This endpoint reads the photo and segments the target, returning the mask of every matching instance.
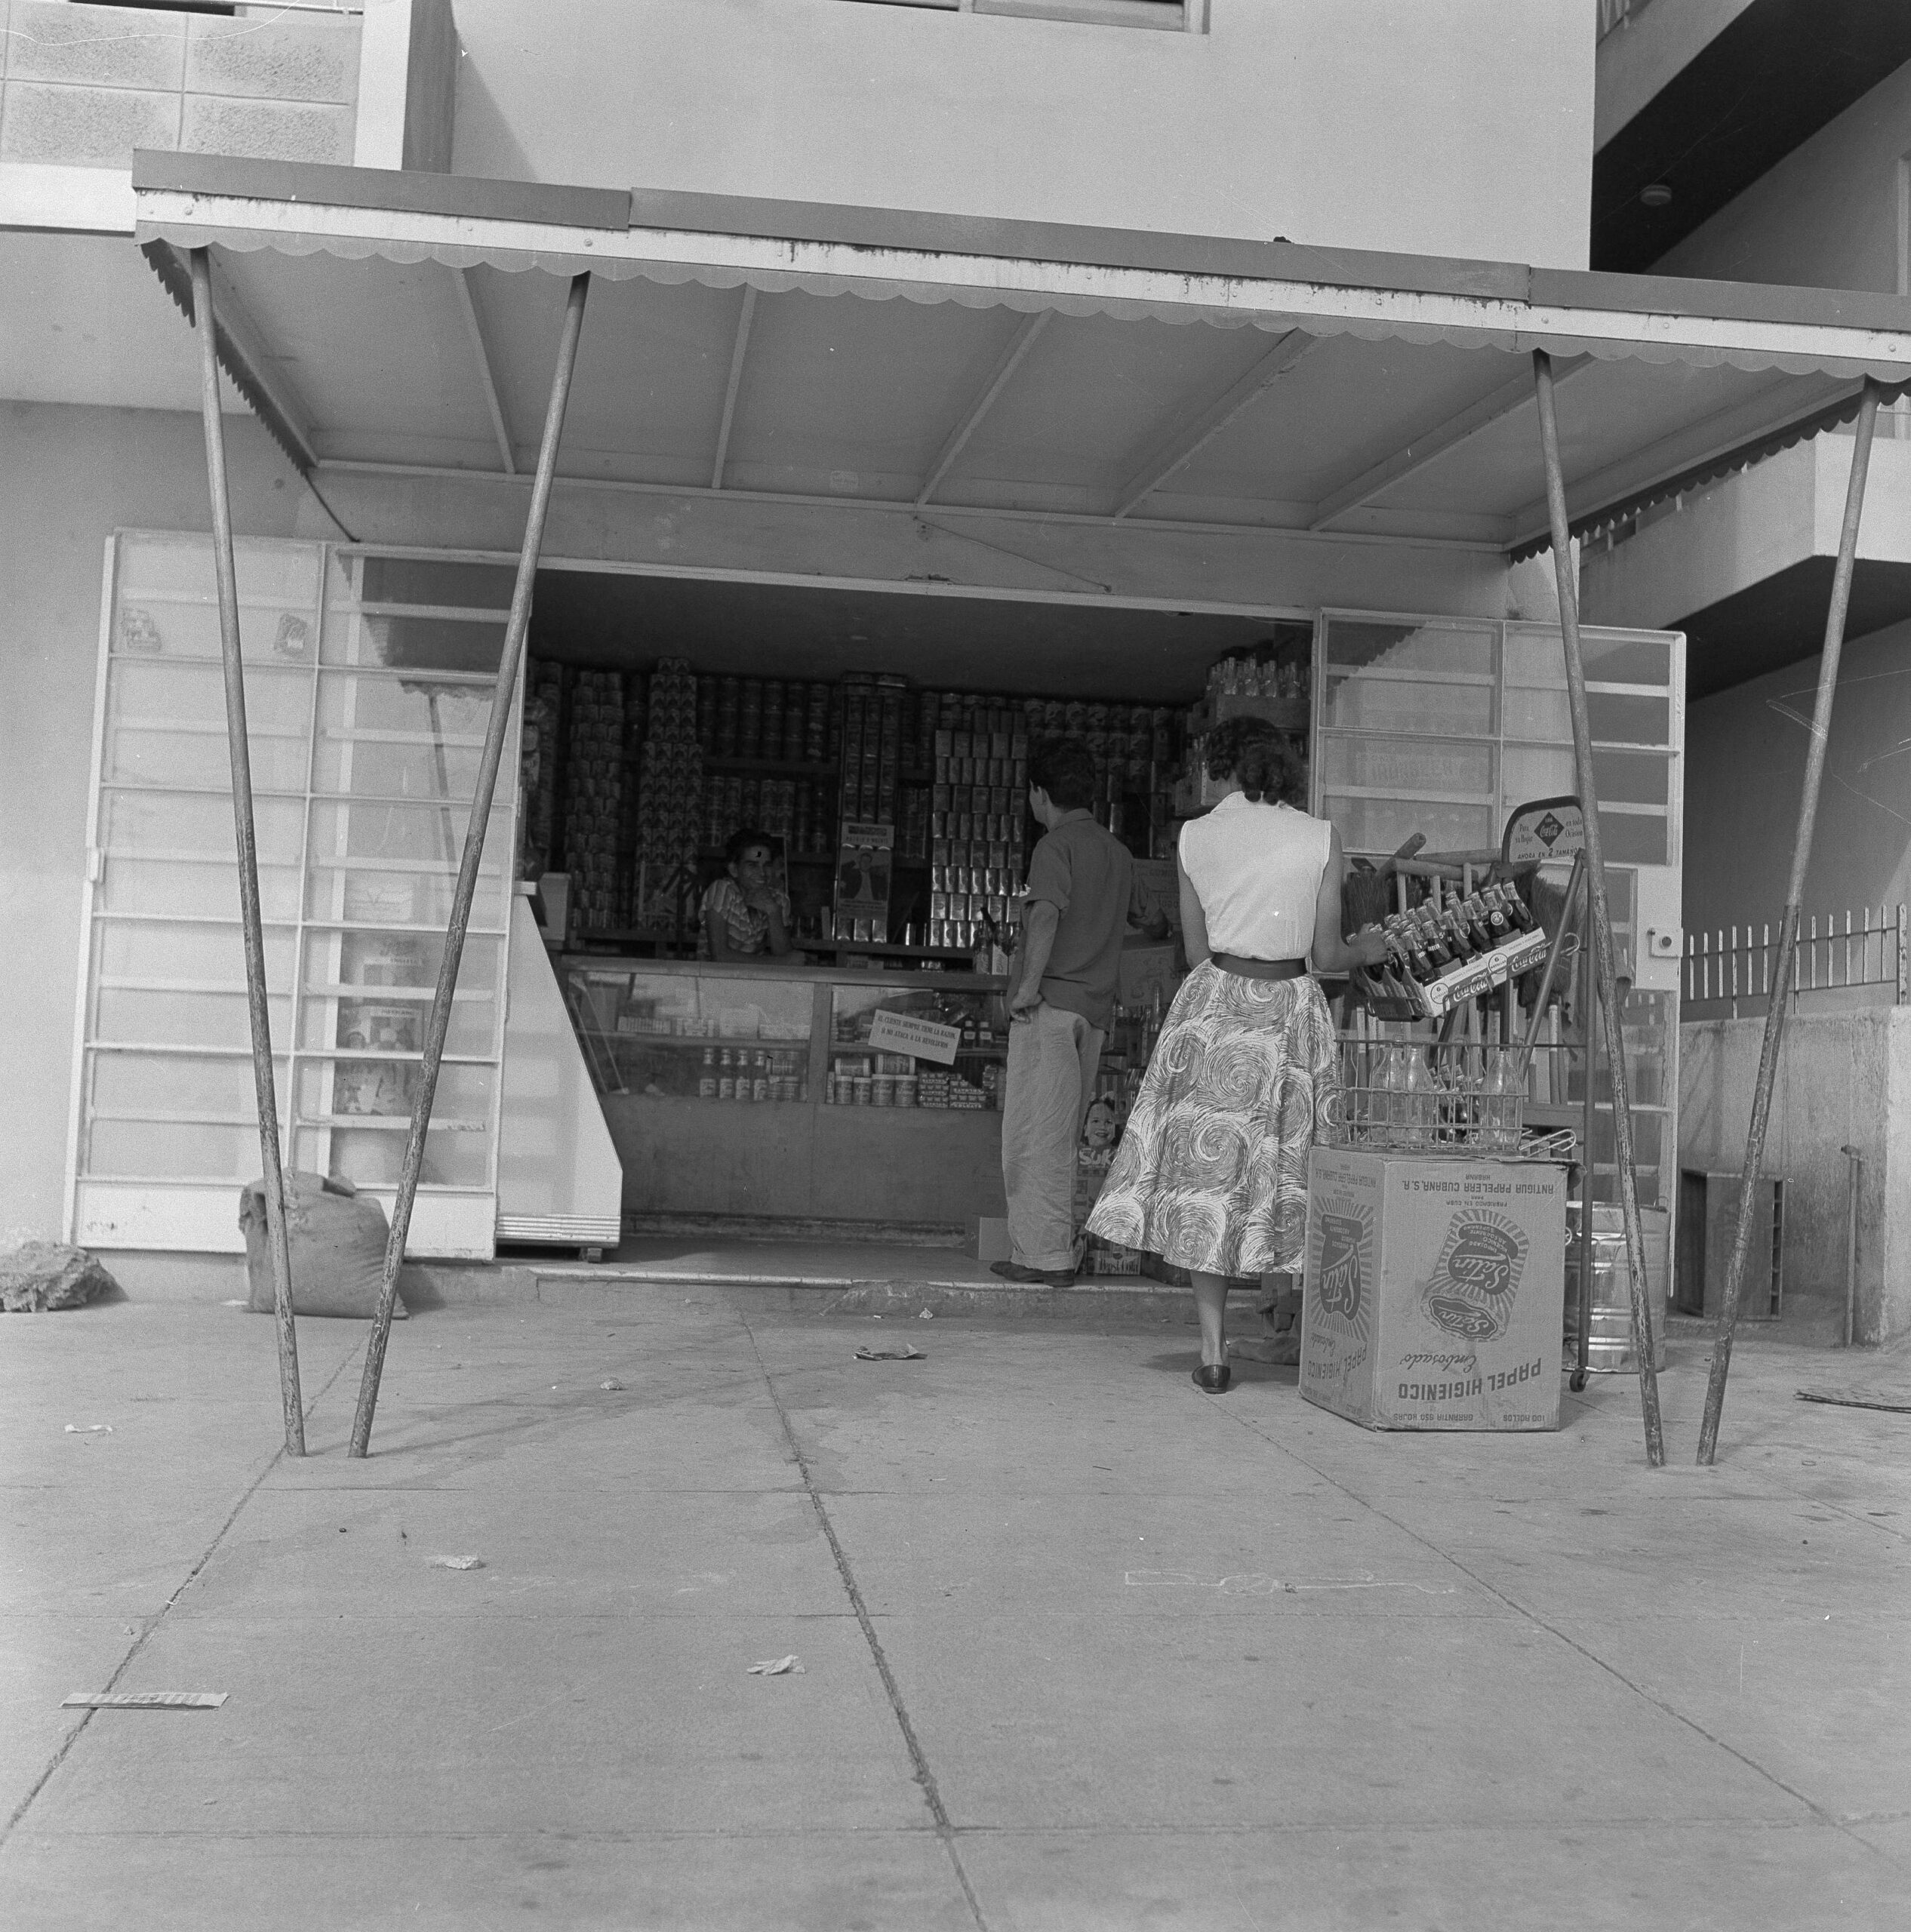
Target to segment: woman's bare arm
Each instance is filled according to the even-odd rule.
[[[1177,853],[1176,864],[1182,923],[1182,936],[1189,971],[1206,961],[1211,955],[1202,909],[1198,896]]]
[[[1370,929],[1349,939],[1343,939],[1343,891],[1346,869],[1345,860],[1337,829],[1331,829],[1329,857],[1317,896],[1315,928],[1311,955],[1315,970],[1331,974],[1343,973],[1356,965],[1371,966],[1380,964],[1386,957],[1387,948],[1378,928]]]

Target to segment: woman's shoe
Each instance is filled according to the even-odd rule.
[[[1205,1392],[1216,1394],[1226,1392],[1230,1386],[1232,1369],[1227,1364],[1215,1365],[1202,1364],[1194,1370],[1192,1378],[1196,1386]]]

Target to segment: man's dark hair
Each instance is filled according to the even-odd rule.
[[[1028,767],[1029,785],[1046,792],[1052,804],[1063,810],[1086,809],[1092,804],[1094,796],[1095,771],[1094,758],[1087,746],[1077,738],[1064,737],[1040,741],[1033,749]]]

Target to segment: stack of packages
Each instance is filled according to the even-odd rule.
[[[981,943],[991,924],[1005,938],[1023,884],[1028,743],[1020,711],[971,695],[945,693],[932,714],[933,782],[929,819],[931,878],[929,941],[931,945],[967,948]]]
[[[783,839],[787,852],[805,856],[830,851],[833,829],[828,808],[829,787],[820,782],[709,774],[704,781],[702,844],[711,852],[721,851],[733,833],[747,826]]]
[[[1069,736],[1085,742],[1096,764],[1094,816],[1138,854],[1153,858],[1174,856],[1174,786],[1180,771],[1176,713],[1167,707],[1027,699],[1020,705],[1026,733],[1032,740]]]
[[[852,672],[843,678],[841,817],[844,821],[894,825],[902,774],[903,681],[883,673],[873,677]]]
[[[623,777],[618,834],[619,926],[627,928],[639,924],[635,905],[640,792],[638,777],[646,730],[646,710],[642,698],[645,680],[634,672],[628,678],[622,743],[620,749]]]
[[[685,659],[661,658],[650,681],[648,731],[639,758],[639,795],[633,845],[632,921],[645,928],[675,924],[679,888],[693,878],[702,818],[703,783],[702,754],[697,740],[697,682]]]
[[[565,777],[563,846],[565,865],[573,879],[572,922],[579,931],[601,932],[615,929],[626,914],[620,895],[618,863],[623,777],[625,676],[613,671],[577,669],[572,677]]]
[[[556,812],[561,723],[563,706],[563,675],[562,666],[535,659],[531,662],[521,746],[522,792],[524,801],[519,875],[534,881],[552,868],[557,831]]]

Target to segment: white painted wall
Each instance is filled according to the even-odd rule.
[[[1620,26],[1599,42],[1596,57],[1596,150],[1606,143],[1735,19],[1753,4],[1753,0],[1675,0],[1675,4],[1636,5]]]
[[[1883,1008],[1862,1012],[1799,1016],[1787,1022],[1761,1171],[1786,1181],[1783,1263],[1786,1297],[1815,1297],[1842,1309],[1845,1283],[1850,1171],[1842,1146],[1856,1146],[1861,1158],[1857,1340],[1875,1345],[1911,1331],[1911,1008]],[[1762,1019],[1690,1023],[1682,1028],[1680,1161],[1688,1171],[1736,1174],[1741,1171],[1763,1032]]]
[[[1688,931],[1778,919],[1783,905],[1801,795],[1818,658],[1811,659],[1688,706],[1686,749],[1685,917]],[[1848,643],[1843,654],[1804,908],[1808,916],[1911,899],[1911,623]]]
[[[455,0],[462,59],[454,158],[457,172],[582,184],[680,189],[1447,255],[1585,266],[1592,152],[1594,8],[1583,0],[1210,0],[1208,32],[1178,34],[829,0]]]
[[[1801,285],[1894,291],[1897,288],[1898,163],[1911,149],[1911,63],[1875,87],[1654,264],[1659,273]]]
[[[0,716],[5,721],[0,790],[0,1064],[6,1071],[7,1103],[0,1108],[0,1244],[23,1238],[58,1238],[60,1228],[86,841],[87,800],[106,542],[115,528],[209,528],[203,439],[197,417],[150,411],[12,403],[0,410]],[[226,430],[235,522],[244,534],[290,535],[303,490],[263,431],[251,418],[228,418]]]
[[[1853,440],[1848,432],[1816,437],[1697,491],[1610,551],[1596,539],[1584,551],[1580,579],[1582,615],[1588,623],[1621,627],[1676,628],[1683,619],[1810,557],[1836,557],[1848,487]],[[1873,447],[1857,552],[1860,560],[1911,563],[1911,442],[1890,439],[1888,423]],[[1822,637],[1822,611],[1799,645],[1808,650]]]

